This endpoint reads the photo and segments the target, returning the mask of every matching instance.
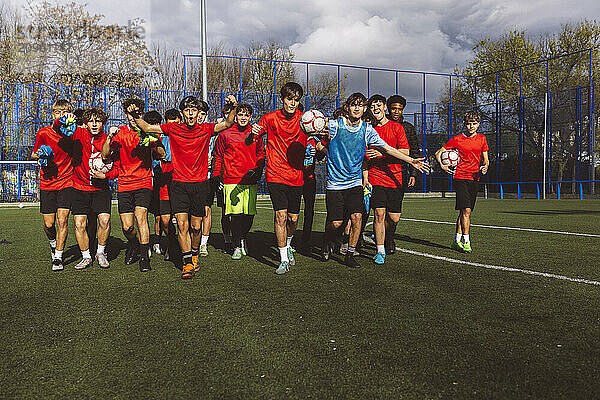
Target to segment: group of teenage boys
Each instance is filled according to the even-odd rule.
[[[310,252],[312,221],[316,189],[314,170],[315,159],[326,158],[326,195],[327,217],[321,255],[326,262],[345,229],[349,227],[344,262],[348,267],[360,267],[354,256],[369,208],[374,210],[374,230],[377,249],[373,262],[383,265],[386,256],[395,250],[393,235],[401,214],[404,191],[415,184],[416,172],[430,169],[424,161],[414,128],[402,118],[406,101],[400,96],[385,97],[376,95],[367,100],[361,93],[353,93],[328,122],[325,130],[316,136],[308,136],[300,129],[302,86],[290,81],[281,87],[281,109],[265,114],[256,125],[252,123],[253,108],[228,95],[222,117],[215,123],[206,123],[208,104],[192,96],[185,97],[177,109],[167,110],[163,125],[161,115],[154,111],[144,113],[144,101],[128,98],[123,105],[128,124],[103,132],[108,116],[97,107],[85,110],[77,127],[72,129],[69,122],[75,119],[72,105],[63,99],[55,102],[52,109],[53,125],[41,129],[37,135],[32,158],[40,161],[40,209],[52,252],[52,270],[61,270],[69,212],[74,215],[76,238],[83,258],[74,268],[83,269],[93,264],[87,227],[93,218],[98,220],[96,259],[101,268],[109,268],[106,246],[110,231],[111,197],[108,180],[117,178],[118,211],[126,240],[125,263],[132,264],[139,253],[140,272],[150,271],[150,239],[148,209],[155,214],[156,227],[170,239],[164,257],[169,258],[177,244],[181,253],[183,279],[192,278],[200,269],[199,256],[208,256],[207,243],[211,225],[210,210],[216,193],[222,212],[223,234],[232,241],[232,259],[237,260],[248,254],[247,239],[255,215],[258,184],[265,168],[268,189],[274,212],[274,229],[280,260],[276,274],[286,274],[296,261],[292,244],[298,221],[302,196],[305,203],[305,221],[300,250]],[[477,134],[479,114],[469,112],[465,119],[466,134],[452,138],[436,155],[439,162],[442,150],[458,148],[462,161],[456,170],[457,208],[459,215],[453,248],[470,253],[469,220],[477,192],[475,167],[477,172],[483,154],[482,174],[487,171],[487,146],[484,136]],[[105,163],[113,162],[114,168],[105,173],[90,166],[89,159],[99,152]],[[365,187],[371,188],[370,207],[365,208]],[[442,165],[449,174],[455,172]]]

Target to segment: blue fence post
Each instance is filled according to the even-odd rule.
[[[561,195],[560,182],[557,182],[557,199],[561,200]]]
[[[336,107],[337,108],[339,108],[341,103],[341,83],[340,78],[341,80],[340,74],[341,70],[340,72],[341,67],[338,65],[337,68],[337,84],[338,82],[337,88]]]
[[[145,87],[144,92],[145,110],[148,110],[149,108],[149,102],[148,91],[148,87]]]
[[[537,199],[540,200],[540,187],[539,183],[536,184],[537,190]]]
[[[583,188],[583,183],[581,182],[579,182],[579,195],[580,193],[579,199],[582,200],[584,199]]]
[[[521,190],[520,183],[517,183],[517,198],[520,199],[521,199]]]
[[[499,186],[500,188],[500,199],[504,199],[504,195],[503,186],[500,182]]]

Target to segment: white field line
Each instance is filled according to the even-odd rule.
[[[561,275],[550,273],[521,269],[510,267],[492,265],[466,261],[425,253],[415,251],[396,247],[397,250],[405,253],[425,257],[457,264],[460,264],[485,268],[490,269],[511,272],[516,272],[529,275],[538,276],[572,282],[600,286],[600,281],[589,280],[580,278],[573,278]]]
[[[512,227],[502,226],[487,225],[475,224],[471,224],[472,227],[477,227],[493,229],[497,229],[510,230],[543,233],[577,236],[597,238],[600,238],[600,234],[582,233],[563,231],[548,230],[529,228]],[[415,222],[422,222],[427,223],[438,224],[455,225],[455,222],[440,221],[420,219],[402,217],[401,220]],[[272,209],[272,207],[256,207],[263,209]],[[326,214],[326,212],[322,211],[314,211],[317,213]]]

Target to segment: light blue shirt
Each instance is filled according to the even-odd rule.
[[[329,121],[329,126],[330,142],[328,147],[327,170],[327,190],[343,190],[358,186],[362,186],[362,166],[366,151],[368,146],[383,147],[386,145],[372,126],[362,121],[355,127],[349,127],[345,122],[344,118]]]

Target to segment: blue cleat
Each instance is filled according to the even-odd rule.
[[[374,257],[373,259],[375,264],[382,265],[386,262],[385,261],[386,254],[381,252],[378,252]]]

